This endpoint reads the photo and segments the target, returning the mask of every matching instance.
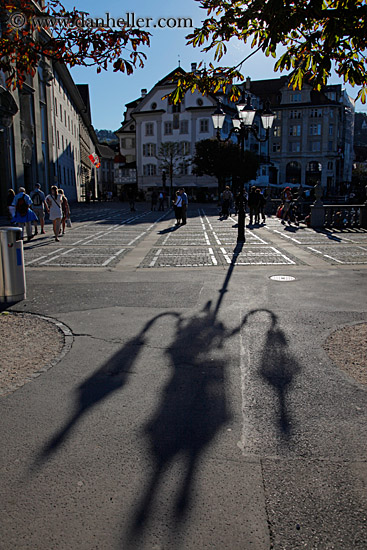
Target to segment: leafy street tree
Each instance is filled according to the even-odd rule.
[[[207,13],[207,17],[199,28],[187,37],[189,43],[205,52],[213,51],[215,61],[219,62],[227,50],[227,44],[232,39],[236,39],[245,44],[250,43],[253,51],[235,67],[215,67],[211,64],[207,67],[200,66],[195,74],[191,73],[179,79],[177,88],[171,95],[171,100],[175,102],[181,100],[186,91],[196,89],[203,93],[210,91],[229,90],[231,99],[239,98],[239,91],[234,82],[244,77],[239,71],[248,58],[259,51],[276,59],[275,70],[291,70],[290,83],[295,89],[300,89],[305,79],[317,89],[326,84],[333,70],[349,84],[359,89],[357,97],[365,104],[367,97],[367,81],[366,60],[367,38],[367,6],[364,0],[199,0],[200,5]],[[277,53],[279,46],[287,50],[281,54]]]
[[[173,176],[182,173],[184,167],[188,165],[190,158],[187,151],[184,149],[185,145],[181,142],[162,142],[157,153],[156,157],[160,162],[160,167],[162,172],[164,171],[169,176],[170,186],[170,193],[172,199],[173,183]]]
[[[333,70],[348,83],[358,88],[358,97],[365,104],[367,97],[367,79],[366,62],[367,40],[367,6],[365,0],[198,0],[201,8],[206,11],[207,16],[201,26],[188,35],[188,44],[214,54],[214,62],[219,63],[227,50],[227,45],[231,39],[251,44],[252,52],[235,67],[216,66],[199,66],[198,71],[179,76],[177,86],[170,96],[170,100],[175,103],[181,100],[188,90],[197,90],[204,94],[221,90],[228,92],[232,100],[239,98],[239,89],[235,82],[243,79],[241,68],[249,57],[259,51],[276,59],[275,70],[291,71],[290,84],[295,88],[300,88],[305,79],[317,89],[326,84]],[[98,26],[97,22],[78,10],[67,11],[59,0],[47,0],[46,8],[40,7],[42,3],[31,0],[3,0],[0,9],[1,22],[0,45],[0,69],[8,74],[8,85],[21,85],[28,74],[34,75],[38,64],[42,57],[62,62],[71,67],[77,65],[87,66],[96,65],[98,73],[112,64],[115,71],[132,73],[136,66],[144,66],[145,55],[138,49],[142,46],[149,46],[149,33],[130,27],[119,19],[119,30]]]
[[[195,154],[192,161],[194,166],[193,173],[199,176],[206,174],[217,178],[218,182],[219,193],[223,190],[227,178],[232,176],[232,181],[241,181],[245,183],[252,179],[256,179],[256,174],[259,167],[259,157],[250,151],[244,151],[242,155],[239,146],[231,141],[225,142],[220,142],[216,139],[208,139],[197,142]]]
[[[41,7],[42,3],[31,0],[3,0],[0,9],[0,21],[1,25],[0,38],[0,70],[7,74],[7,85],[13,89],[17,86],[21,87],[27,75],[34,76],[38,65],[42,58],[64,63],[70,67],[78,65],[85,66],[97,66],[97,73],[106,70],[111,63],[114,70],[131,74],[136,66],[143,67],[146,56],[138,49],[142,46],[149,46],[149,33],[130,27],[120,19],[118,30],[102,26],[104,22],[89,17],[87,13],[75,9],[67,11],[59,0],[47,0],[47,7]]]

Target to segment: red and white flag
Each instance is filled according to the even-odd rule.
[[[92,163],[93,164],[94,164],[96,168],[99,168],[101,164],[98,155],[95,153],[91,153],[93,154],[90,154],[88,158],[89,158]]]

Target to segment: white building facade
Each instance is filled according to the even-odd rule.
[[[197,92],[187,94],[181,104],[175,105],[170,105],[168,99],[162,99],[173,90],[175,86],[172,82],[174,72],[182,70],[178,68],[156,84],[149,92],[142,90],[142,96],[137,100],[127,105],[127,109],[122,127],[116,133],[120,143],[120,153],[130,161],[134,159],[134,144],[135,146],[136,178],[138,188],[146,192],[162,186],[162,180],[164,161],[160,153],[162,144],[169,143],[178,143],[178,151],[172,166],[172,174],[166,173],[166,187],[170,187],[170,176],[174,188],[183,186],[190,194],[194,195],[198,189],[216,189],[218,184],[215,178],[208,176],[200,177],[193,175],[191,160],[195,153],[195,145],[198,141],[215,137],[211,116],[216,107],[216,99],[212,96],[203,96]]]

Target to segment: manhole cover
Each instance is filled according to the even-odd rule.
[[[271,276],[270,279],[272,280],[285,282],[290,281],[294,281],[295,279],[295,277],[282,275],[278,275],[274,276]]]

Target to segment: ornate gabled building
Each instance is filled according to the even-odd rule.
[[[175,85],[173,81],[175,73],[180,72],[184,73],[183,69],[179,67],[157,82],[149,92],[143,88],[140,98],[127,104],[123,124],[116,134],[119,139],[121,155],[125,156],[127,164],[136,163],[136,184],[139,190],[149,191],[162,186],[163,167],[161,151],[162,144],[169,142],[180,143],[172,171],[172,182],[174,187],[183,186],[187,189],[189,193],[195,195],[198,189],[217,189],[217,182],[215,178],[208,176],[199,177],[192,174],[191,160],[195,150],[195,143],[201,140],[215,137],[211,116],[216,107],[216,100],[214,96],[210,95],[204,97],[198,92],[187,94],[181,104],[175,105],[170,105],[167,98],[162,99],[174,89]],[[170,183],[170,174],[165,173],[168,188]]]

